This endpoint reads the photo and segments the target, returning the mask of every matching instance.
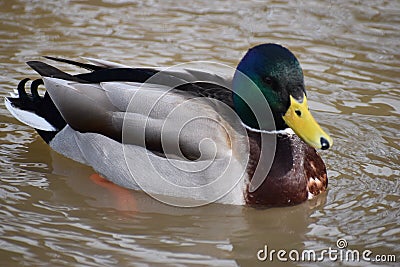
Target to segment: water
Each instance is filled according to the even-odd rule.
[[[102,58],[134,66],[168,66],[195,60],[206,60],[220,62],[234,67],[249,47],[263,42],[278,42],[291,49],[300,60],[305,73],[310,106],[316,118],[335,140],[332,150],[320,152],[326,163],[330,180],[328,192],[316,199],[294,207],[261,210],[215,204],[195,209],[181,209],[162,205],[144,194],[116,188],[108,190],[89,179],[94,173],[92,169],[66,159],[50,150],[32,129],[16,121],[1,104],[0,113],[0,266],[7,266],[219,266],[265,266],[272,263],[257,261],[257,252],[266,245],[272,250],[313,249],[319,252],[330,247],[335,249],[338,238],[346,239],[349,249],[371,250],[374,254],[394,254],[399,262],[400,238],[399,130],[400,120],[400,58],[399,54],[400,1],[242,1],[210,2],[203,0],[182,2],[170,1],[39,1],[2,1],[0,13],[0,58],[1,96],[7,96],[21,78],[34,77],[34,72],[24,65],[24,61],[40,59],[41,54],[74,58],[84,57]],[[298,262],[291,265],[310,266],[335,266],[340,263],[327,260],[323,262]],[[370,266],[398,266],[394,263],[369,262]],[[367,263],[341,261],[342,265],[362,266]],[[273,266],[282,265],[275,256]]]

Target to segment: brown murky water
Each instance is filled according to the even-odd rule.
[[[94,170],[64,158],[50,150],[34,131],[15,120],[0,103],[0,266],[7,266],[226,266],[266,266],[272,263],[257,261],[257,251],[267,245],[269,250],[313,249],[319,252],[330,247],[335,249],[338,238],[347,239],[348,249],[371,250],[373,254],[395,254],[398,265],[400,246],[400,170],[399,166],[400,120],[400,1],[212,1],[201,0],[180,2],[174,1],[40,1],[0,1],[0,78],[0,95],[5,96],[16,87],[18,80],[34,73],[23,62],[39,59],[42,54],[78,59],[82,56],[107,59],[134,66],[167,66],[194,60],[206,60],[224,63],[234,67],[250,46],[266,42],[278,42],[290,48],[298,57],[304,68],[311,108],[318,120],[334,138],[335,144],[331,150],[321,152],[329,170],[330,182],[328,193],[298,206],[264,210],[215,204],[193,209],[180,209],[162,205],[144,194],[115,188],[109,191],[92,181]],[[327,259],[323,262],[297,262],[292,265],[309,266],[335,266],[340,263]],[[341,261],[342,265],[399,266],[394,263],[367,263]],[[275,256],[273,266],[282,265]]]

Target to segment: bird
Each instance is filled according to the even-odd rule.
[[[101,59],[85,58],[88,63],[52,56],[44,56],[49,61],[73,65],[86,71],[72,75],[42,61],[28,61],[27,64],[41,76],[30,83],[30,92],[26,87],[30,78],[22,79],[13,94],[5,99],[5,106],[16,119],[34,128],[43,140],[54,150],[68,158],[90,166],[107,180],[125,188],[144,191],[159,200],[172,205],[183,206],[203,205],[213,202],[225,204],[259,207],[289,206],[299,204],[326,191],[328,183],[326,166],[316,149],[326,150],[332,146],[332,139],[317,123],[309,110],[303,72],[298,60],[290,50],[280,44],[264,43],[250,48],[238,64],[230,78],[201,69],[179,68],[154,68],[132,67]],[[39,94],[38,88],[44,84],[45,94]]]

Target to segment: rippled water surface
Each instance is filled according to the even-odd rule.
[[[249,47],[259,43],[277,42],[291,49],[300,60],[305,73],[310,105],[316,118],[334,138],[334,148],[321,154],[327,165],[330,181],[328,193],[298,206],[263,210],[214,204],[199,208],[181,209],[162,205],[144,194],[117,188],[108,190],[92,181],[94,171],[90,168],[71,161],[51,151],[33,130],[15,120],[0,103],[0,266],[7,266],[175,266],[250,266],[271,264],[257,261],[257,251],[267,245],[269,249],[314,249],[318,251],[336,246],[338,238],[345,238],[350,249],[371,250],[374,254],[394,254],[400,262],[400,187],[399,183],[400,73],[400,1],[395,1],[179,1],[39,1],[0,1],[0,79],[0,96],[7,96],[21,78],[35,75],[24,63],[48,55],[74,58],[85,57],[102,58],[134,66],[167,66],[194,60],[206,60],[220,62],[234,67]],[[304,266],[335,266],[339,263],[326,260],[322,263],[302,262],[292,264]],[[365,266],[365,262],[342,262],[342,265]],[[375,263],[368,265],[385,266],[397,263]],[[274,266],[281,265],[275,258]]]

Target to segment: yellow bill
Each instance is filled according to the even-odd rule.
[[[333,141],[330,136],[323,131],[319,125],[315,120],[311,114],[308,107],[307,103],[307,99],[305,95],[304,95],[302,103],[297,101],[290,95],[290,105],[287,111],[283,117],[283,119],[288,126],[303,140],[308,144],[314,148],[327,149],[332,146]]]

